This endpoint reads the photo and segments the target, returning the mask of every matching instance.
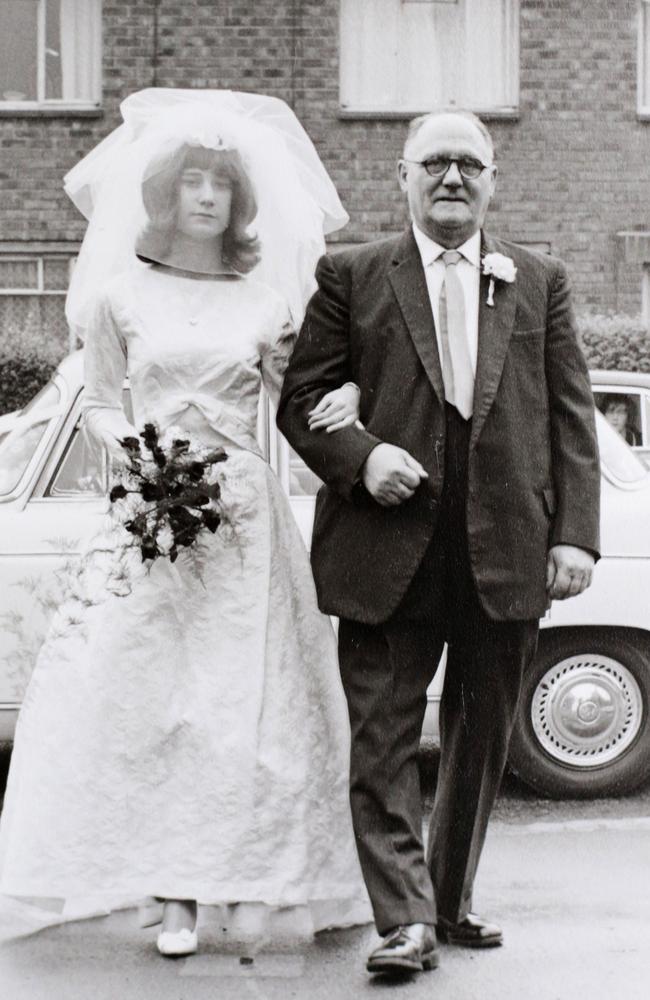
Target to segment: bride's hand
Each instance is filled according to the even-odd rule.
[[[125,450],[116,442],[115,446],[108,446],[107,449],[110,469],[112,474],[118,474],[124,470],[128,464],[128,456]]]
[[[118,473],[129,465],[129,455],[125,448],[121,444],[122,437],[118,438],[115,434],[106,434],[103,442],[108,454],[111,469],[114,473]],[[121,428],[124,432],[123,437],[130,437],[139,438],[137,430],[128,426],[128,428]]]
[[[309,429],[312,431],[325,429],[328,434],[358,422],[360,389],[353,383],[346,383],[341,387],[325,394],[317,405],[309,414]]]

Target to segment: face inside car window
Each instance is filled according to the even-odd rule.
[[[631,392],[613,392],[598,392],[594,394],[596,405],[607,421],[617,434],[629,445],[637,448],[643,444],[642,433],[641,401],[639,393]]]

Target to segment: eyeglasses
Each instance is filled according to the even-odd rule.
[[[405,160],[407,162],[412,163],[422,166],[430,176],[439,178],[445,175],[448,171],[452,163],[455,163],[462,177],[466,179],[476,179],[488,167],[479,160],[472,157],[447,157],[435,156],[422,161]]]

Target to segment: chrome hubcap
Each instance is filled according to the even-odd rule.
[[[549,756],[562,763],[578,768],[595,768],[616,760],[634,742],[643,722],[643,703],[641,691],[632,673],[620,661],[598,654],[576,654],[555,664],[541,679],[532,699],[531,714],[534,731],[540,744]]]

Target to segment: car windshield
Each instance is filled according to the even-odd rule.
[[[605,418],[600,411],[596,410],[596,421],[601,464],[604,473],[615,482],[629,485],[640,484],[648,480],[650,473],[622,437]]]
[[[54,383],[50,382],[37,394],[23,410],[0,417],[0,496],[6,496],[12,492],[21,480],[41,440],[52,417],[58,414],[61,397],[60,391]]]

